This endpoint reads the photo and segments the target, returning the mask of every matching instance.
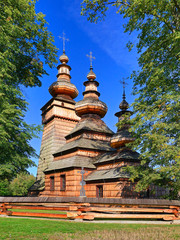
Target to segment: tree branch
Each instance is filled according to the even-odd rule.
[[[158,18],[165,23],[168,28],[174,33],[174,28],[163,19],[160,15],[156,14],[153,15]],[[123,1],[120,1],[116,0],[118,1],[107,2],[107,5],[109,5],[117,3],[130,7],[131,7],[131,5]],[[176,0],[172,0],[175,2],[175,6],[179,9],[177,10],[180,10],[180,7],[178,5]],[[146,12],[144,12],[148,14],[150,13]]]
[[[172,0],[174,3],[179,12],[180,12],[180,7],[177,2],[177,0]]]
[[[171,33],[174,33],[174,29],[169,23],[165,21],[166,20],[159,15],[157,14],[150,14],[150,13],[145,11],[144,13],[148,15],[151,15],[158,18],[160,20],[165,23],[168,28],[173,32]]]
[[[131,7],[129,6],[131,5],[122,1],[117,1],[119,0],[115,1],[106,3],[109,5],[118,3],[123,5]]]

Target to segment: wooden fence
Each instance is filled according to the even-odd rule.
[[[180,220],[180,201],[159,200],[155,199],[113,199],[81,198],[72,197],[68,198],[52,197],[8,197],[0,197],[0,214],[8,216],[18,216],[41,217],[51,218],[74,219],[92,220],[97,219],[125,219],[160,220]]]

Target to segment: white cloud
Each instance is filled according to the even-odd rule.
[[[65,7],[69,18],[70,16],[75,21],[76,21],[79,27],[88,34],[91,39],[116,62],[119,66],[122,66],[127,69],[131,71],[137,68],[137,60],[136,62],[137,56],[136,51],[129,52],[126,45],[129,40],[136,41],[136,37],[135,34],[131,36],[124,32],[123,24],[125,24],[125,20],[123,18],[120,14],[116,14],[114,6],[108,11],[106,16],[105,21],[99,22],[96,24],[87,22],[86,17],[81,16],[80,13],[81,10],[80,7],[81,0],[74,0],[72,4],[68,4],[69,1],[64,1]]]

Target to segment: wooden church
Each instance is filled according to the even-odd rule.
[[[60,63],[58,67],[57,81],[49,87],[49,91],[52,97],[42,108],[42,122],[44,126],[36,182],[29,190],[29,195],[64,197],[79,197],[118,198],[135,198],[140,196],[134,190],[135,185],[129,180],[129,175],[121,169],[126,165],[135,165],[139,164],[139,154],[126,147],[127,143],[134,141],[128,129],[128,125],[125,125],[115,133],[109,129],[102,119],[105,115],[107,111],[107,105],[99,99],[100,94],[97,89],[99,84],[96,80],[96,76],[93,70],[91,61],[90,71],[84,84],[85,88],[82,100],[76,103],[74,99],[78,96],[78,91],[75,85],[71,83],[71,79],[70,72],[71,68],[68,64],[69,60],[64,50],[60,59]],[[125,113],[131,113],[128,109],[128,104],[125,99],[125,93],[124,91],[122,101],[119,106],[121,110],[114,115],[121,121]],[[91,52],[89,57],[92,58]]]

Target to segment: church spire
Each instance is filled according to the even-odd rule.
[[[95,57],[92,56],[92,52],[90,52],[89,56],[88,54],[86,55],[90,60],[90,71],[87,76],[87,79],[90,81],[92,81],[96,79],[96,75],[93,71],[93,67],[92,64],[93,58],[95,61]],[[99,87],[99,82],[98,85]]]
[[[111,139],[110,143],[111,147],[118,149],[125,146],[125,144],[130,143],[128,142],[132,142],[136,139],[134,138],[133,138],[131,134],[128,130],[130,126],[128,125],[130,124],[123,124],[123,126],[122,127],[118,129],[117,133],[114,134]],[[132,114],[132,112],[128,110],[129,105],[126,100],[125,89],[125,85],[127,85],[124,80],[120,82],[123,84],[123,99],[119,106],[119,108],[122,110],[114,114],[118,117],[118,123],[119,123],[123,120],[124,120],[127,115],[128,117],[129,118]]]
[[[119,107],[120,109],[125,111],[126,110],[128,109],[129,105],[126,100],[125,90],[125,86],[128,85],[125,81],[126,80],[122,79],[124,80],[119,82],[122,83],[123,87],[123,100],[120,104]]]
[[[85,90],[83,93],[84,99],[76,103],[75,110],[77,115],[81,117],[88,114],[95,114],[95,115],[100,117],[100,118],[104,117],[107,111],[107,107],[106,104],[99,100],[100,93],[97,90],[98,85],[99,87],[99,83],[94,79],[96,79],[96,75],[93,71],[92,64],[92,60],[96,58],[92,56],[92,52],[90,52],[90,55],[86,55],[90,58],[90,72],[88,73],[87,78],[88,80],[84,82]]]
[[[52,84],[49,88],[49,91],[50,93],[53,97],[60,96],[70,99],[74,99],[78,95],[78,91],[75,85],[70,82],[71,77],[70,75],[71,67],[68,65],[67,64],[69,60],[68,56],[65,53],[65,41],[69,41],[69,39],[65,38],[65,34],[63,31],[63,37],[59,36],[59,38],[62,38],[63,42],[63,53],[59,58],[59,59],[61,63],[57,66],[58,72],[57,77],[57,81]]]

